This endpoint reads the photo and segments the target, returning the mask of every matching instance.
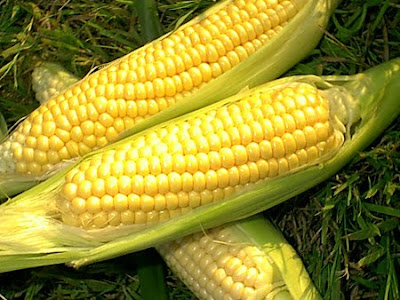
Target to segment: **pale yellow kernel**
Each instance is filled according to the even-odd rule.
[[[254,142],[252,142],[246,146],[247,156],[248,154],[248,160],[251,161],[259,161],[257,160],[261,157],[260,146],[260,145]]]
[[[147,221],[147,214],[145,212],[141,211],[135,211],[134,214],[135,224],[145,224]]]
[[[124,117],[122,120],[123,123],[120,126],[119,124],[120,128],[118,128],[118,132],[121,132],[126,129],[129,129],[133,127],[134,123],[132,119],[128,117]],[[116,124],[117,120],[119,123],[119,118],[117,118],[114,120],[114,124]],[[123,128],[125,129],[122,130],[122,128]]]
[[[278,166],[279,164],[278,169],[279,169],[278,172],[279,174],[283,174],[287,172],[288,172],[289,168],[289,164],[286,158],[282,158],[278,159]]]
[[[241,38],[238,31],[234,29],[228,29],[225,34],[226,34],[229,39],[234,47],[236,47],[240,45],[241,43]]]
[[[123,212],[127,210],[128,210],[128,199],[126,195],[118,193],[118,194],[114,196],[114,207],[117,212]]]
[[[179,75],[181,80],[183,89],[187,91],[189,91],[193,89],[194,84],[192,78],[188,72],[183,72]]]
[[[318,147],[314,146],[312,146],[306,149],[307,153],[307,158],[308,162],[312,162],[319,158],[319,152]]]
[[[109,141],[113,141],[117,138],[118,134],[117,130],[113,127],[110,127],[106,129],[105,138]]]
[[[144,193],[141,197],[141,201],[142,201],[141,207],[143,212],[150,212],[154,210],[154,198],[145,194]]]
[[[40,165],[44,165],[48,163],[48,160],[47,153],[43,151],[39,150],[35,150],[34,157],[34,161]]]
[[[234,187],[238,185],[240,181],[239,170],[237,167],[233,167],[228,170],[229,172],[229,185],[232,187]]]
[[[43,122],[43,128],[42,132],[44,136],[50,137],[55,134],[56,129],[56,125],[55,122],[49,121],[45,121],[47,122]]]
[[[167,210],[174,210],[178,208],[178,204],[179,204],[177,195],[174,193],[168,192],[165,196],[167,208]]]
[[[225,56],[223,57],[221,57],[218,61],[218,63],[222,71],[222,73],[224,73],[231,69],[232,67],[232,66],[229,59]]]
[[[189,191],[191,192],[188,192],[189,203],[189,207],[194,208],[200,206],[201,202],[201,198],[199,193],[194,191]]]
[[[63,160],[70,159],[71,157],[69,153],[67,148],[65,147],[61,148],[58,152],[58,155],[62,161]]]
[[[99,213],[101,210],[101,202],[100,198],[99,198],[95,196],[91,196],[86,200],[86,204],[87,210],[89,213]]]
[[[259,273],[256,280],[254,284],[254,288],[257,290],[258,289],[271,287],[272,290],[271,282],[272,277],[271,279],[272,272],[266,273],[268,272],[261,272],[263,273]]]
[[[75,197],[71,202],[71,211],[76,214],[81,214],[85,212],[86,212],[86,200],[82,198],[78,197]]]
[[[201,152],[196,154],[196,158],[198,163],[198,169],[202,172],[207,172],[210,168],[210,163],[207,154]]]
[[[229,184],[229,175],[230,177],[228,170],[224,168],[221,168],[216,171],[216,172],[218,187],[220,188],[224,188],[228,186]]]
[[[40,164],[36,162],[31,162],[27,164],[27,168],[28,172],[30,172],[32,174],[38,174],[42,172],[42,168]]]
[[[23,148],[23,152],[22,154],[24,158],[25,161],[28,162],[33,162],[34,160],[34,151],[35,153],[34,149],[30,148]]]
[[[267,161],[262,159],[260,161],[259,159],[256,163],[258,170],[260,179],[263,179],[269,176],[269,165]]]
[[[112,211],[108,213],[108,221],[109,225],[114,226],[116,226],[120,225],[121,221],[121,216],[119,212],[116,211]]]
[[[289,167],[290,171],[291,170],[298,167],[300,164],[300,162],[298,156],[294,153],[286,157]]]
[[[34,150],[37,146],[37,140],[36,138],[32,136],[28,136],[25,143],[26,147],[33,148]]]
[[[60,163],[61,158],[59,156],[57,151],[55,150],[49,150],[48,153],[48,160],[50,164],[54,164],[53,165],[58,163],[59,161]],[[62,148],[61,146],[60,150]]]
[[[206,181],[205,174],[202,172],[198,171],[193,174],[193,190],[197,192],[200,192],[204,190],[206,186]]]
[[[63,187],[63,192],[64,196],[68,199],[72,199],[76,197],[77,197],[78,188],[77,184],[69,182],[70,183],[66,183]]]
[[[14,157],[16,161],[20,161],[23,160],[23,149],[20,145],[19,147],[15,148],[13,152]]]
[[[193,177],[190,173],[186,172],[181,175],[182,185],[182,191],[187,192],[189,192],[193,190]]]
[[[169,187],[171,192],[176,193],[182,190],[182,180],[180,174],[175,172],[172,172],[167,175],[168,177]]]
[[[178,201],[178,207],[182,208],[186,208],[189,207],[189,198],[188,193],[181,191],[177,193]]]
[[[243,185],[247,184],[250,180],[250,175],[251,177],[250,170],[247,164],[246,164],[238,167],[239,175],[239,181],[241,185]]]
[[[126,200],[127,202],[128,207],[130,211],[134,212],[140,210],[141,210],[142,200],[141,202],[141,197],[137,195],[133,194],[129,194]]]
[[[276,158],[280,158],[284,156],[286,154],[285,151],[285,146],[283,141],[282,138],[277,137],[273,137],[271,141],[272,152],[272,156]]]
[[[27,164],[24,162],[19,162],[16,164],[16,168],[17,172],[22,173],[28,172],[27,171]]]
[[[325,141],[328,139],[329,135],[329,123],[323,124],[325,123],[318,123],[314,125],[314,129],[317,137],[317,141],[320,142]]]
[[[99,117],[99,121],[101,124],[102,125],[107,128],[111,126],[112,126],[113,122],[114,122],[114,118],[107,113],[101,113]]]
[[[247,52],[245,47],[243,46],[239,46],[235,48],[235,53],[236,51],[238,58],[239,56],[239,62],[245,60],[249,55],[249,53]]]
[[[247,165],[249,169],[250,173],[250,182],[253,183],[257,182],[260,178],[260,173],[258,168],[257,163],[253,162],[249,162]]]
[[[235,50],[236,51],[229,51],[226,56],[229,61],[231,67],[232,67],[240,63],[241,60],[239,54],[237,50],[238,46]]]
[[[303,130],[303,132],[305,137],[306,143],[306,147],[310,147],[317,144],[318,139],[317,136],[316,132],[313,127],[309,126],[306,126]]]
[[[273,158],[272,158],[268,160],[269,170],[268,178],[269,177],[273,177],[278,175],[279,173],[279,163],[277,159]]]
[[[121,223],[124,224],[128,225],[136,223],[135,222],[135,215],[132,211],[126,210],[127,211],[123,211],[120,213]],[[94,216],[94,221],[96,225],[96,216]],[[103,227],[105,226],[100,226]],[[98,225],[97,227],[99,227]]]
[[[213,202],[213,193],[209,190],[204,190],[200,192],[200,199],[201,205],[205,205]]]
[[[32,124],[32,126],[30,130],[30,134],[34,137],[36,137],[36,138],[42,135],[42,126],[39,124]],[[68,122],[67,120],[67,124],[69,124]],[[66,125],[65,127],[67,127]]]
[[[123,120],[119,117],[118,117],[114,119],[114,122],[112,126],[118,134],[119,133],[120,133],[124,131],[125,129],[125,124]]]

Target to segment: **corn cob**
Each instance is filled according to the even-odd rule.
[[[59,95],[52,98],[28,116],[0,147],[0,177],[3,189],[7,192],[8,182],[44,179],[75,158],[82,156],[117,139],[120,134],[145,119],[169,108],[184,99],[191,103],[190,107],[184,104],[165,114],[159,119],[143,124],[142,128],[181,114],[233,94],[246,86],[252,86],[277,76],[300,59],[313,47],[320,36],[330,13],[338,1],[334,0],[250,1],[237,0],[222,2],[202,15],[175,31],[137,50],[91,74]],[[272,61],[254,72],[253,66],[270,57]],[[275,50],[288,42],[288,52]],[[286,34],[293,34],[296,38],[287,41]],[[232,86],[221,88],[225,81],[231,82]],[[296,41],[298,29],[301,34],[302,41]],[[281,61],[287,54],[294,52],[293,56]],[[132,130],[139,131],[141,127]]]
[[[287,83],[267,89],[260,89],[247,94],[232,102],[223,102],[192,117],[183,119],[147,132],[130,142],[93,156],[90,161],[85,162],[67,173],[58,204],[64,223],[85,228],[103,228],[109,226],[156,223],[204,205],[226,199],[232,194],[241,192],[260,182],[264,182],[273,177],[281,176],[302,166],[315,164],[338,150],[344,140],[343,134],[344,126],[337,118],[337,112],[330,107],[328,97],[314,86],[306,83]],[[342,120],[347,120],[346,111],[341,112]]]
[[[0,206],[0,272],[52,263],[69,262],[77,266],[150,247],[190,234],[203,228],[210,228],[260,212],[304,191],[332,175],[351,159],[353,155],[369,144],[394,118],[400,110],[396,93],[399,89],[400,60],[397,59],[376,67],[364,73],[352,76],[330,76],[323,79],[315,76],[297,76],[278,80],[219,102],[210,106],[139,133],[128,139],[120,141],[90,154],[75,166],[54,176],[47,181],[12,199]],[[317,147],[322,155],[320,159],[316,158],[314,164],[310,162],[291,170],[285,168],[286,174],[279,174],[279,163],[277,176],[259,180],[255,183],[241,184],[240,180],[236,183],[237,189],[212,202],[197,202],[197,207],[185,214],[182,210],[169,221],[160,222],[160,213],[157,218],[146,220],[148,224],[138,223],[125,226],[126,215],[133,216],[129,210],[117,211],[120,207],[129,208],[124,196],[119,193],[119,183],[126,179],[118,180],[118,191],[109,188],[106,192],[113,200],[112,205],[113,211],[106,217],[112,217],[99,225],[110,224],[105,228],[94,228],[96,220],[91,212],[84,212],[80,215],[78,209],[86,208],[86,202],[79,204],[85,191],[89,192],[103,186],[89,182],[91,189],[84,189],[88,184],[85,180],[79,195],[78,205],[73,208],[72,202],[68,200],[68,193],[74,194],[74,188],[70,188],[75,175],[84,170],[77,178],[92,174],[89,170],[92,162],[110,163],[110,158],[117,157],[135,143],[139,146],[152,139],[162,139],[164,133],[173,137],[171,149],[181,149],[176,142],[179,132],[187,127],[187,123],[197,120],[207,120],[207,116],[216,115],[216,111],[226,109],[232,105],[238,106],[245,99],[251,104],[260,103],[255,95],[268,94],[278,94],[287,88],[300,87],[318,88],[318,92],[329,102],[329,123],[334,130],[335,141],[340,141],[342,133],[346,128],[346,135],[344,143],[336,148]],[[139,159],[138,154],[143,158],[153,150],[163,152],[169,147],[143,147],[140,153],[136,147],[129,154],[131,159]],[[145,160],[140,160],[134,171],[153,170]],[[250,104],[241,114],[237,114],[237,119],[252,115]],[[119,176],[121,178],[126,175],[112,173],[121,169],[112,167],[109,163],[111,177]],[[133,194],[139,180],[130,185]],[[247,164],[247,161],[235,160],[231,162]],[[267,173],[264,168],[259,170],[258,175]],[[153,191],[150,184],[142,188]],[[215,126],[212,122],[203,128],[209,128]],[[142,204],[134,200],[135,208]],[[214,185],[211,195],[219,188]],[[135,195],[128,194],[130,198],[138,199]],[[357,120],[358,115],[362,120],[350,125]],[[180,191],[167,191],[172,194]],[[63,217],[66,223],[60,222]],[[80,228],[68,224],[82,226]],[[327,150],[324,156],[323,148]],[[75,218],[74,213],[80,217]],[[207,195],[209,190],[205,188]]]
[[[301,299],[315,300],[321,298],[312,283],[301,261],[294,250],[274,227],[260,216],[256,216],[237,222],[228,224],[202,232],[191,235],[156,247],[168,265],[199,299],[244,299],[249,300],[254,299],[276,300],[280,299],[293,300]]]
[[[158,246],[157,249],[164,258],[167,264],[200,299],[294,299],[320,299],[318,293],[313,286],[310,279],[296,253],[273,226],[259,215],[242,221],[219,227],[189,236]],[[43,102],[65,88],[65,84],[70,80],[78,81],[75,77],[56,64],[44,63],[34,69],[32,87],[36,92],[37,97]],[[293,285],[285,272],[290,269],[291,278],[295,278],[298,272],[298,277]],[[263,237],[263,244],[255,243],[254,238]],[[276,259],[272,254],[274,251],[279,253],[280,259]],[[276,246],[276,239],[281,239],[280,246]],[[274,250],[264,251],[268,246]]]

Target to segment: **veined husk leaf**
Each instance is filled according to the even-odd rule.
[[[58,220],[59,213],[54,202],[64,180],[65,170],[50,179],[0,206],[0,272],[48,264],[68,262],[72,266],[76,267],[154,246],[198,231],[250,216],[274,206],[316,185],[334,174],[350,161],[352,157],[373,141],[393,120],[400,113],[400,102],[398,94],[400,90],[400,59],[396,59],[354,76],[330,76],[323,78],[315,76],[297,76],[280,79],[255,88],[255,90],[271,87],[289,82],[308,82],[328,91],[332,91],[330,96],[333,102],[336,96],[349,99],[349,111],[361,116],[361,120],[349,129],[347,138],[342,147],[331,157],[314,165],[308,166],[286,175],[269,179],[240,194],[237,194],[226,200],[196,208],[189,213],[174,218],[166,222],[142,228],[127,226],[94,230],[85,230],[65,225]],[[241,98],[243,94],[239,94],[203,109],[157,126],[163,126],[171,122],[197,114],[202,111]],[[83,159],[84,162],[97,153],[114,147],[125,141],[120,141],[115,144],[94,152]],[[136,134],[142,135],[147,131]],[[248,90],[244,94],[253,92]]]
[[[192,94],[186,97],[178,103],[150,118],[144,120],[121,134],[119,140],[150,127],[195,110],[235,94],[246,88],[251,88],[278,77],[305,57],[315,47],[322,36],[330,16],[341,0],[309,0],[296,16],[276,35],[268,42],[245,60]],[[36,176],[14,174],[0,174],[0,199],[6,198],[33,186],[58,172],[69,164],[74,163],[78,159],[73,159],[61,163],[44,175]],[[199,22],[207,16],[229,4],[233,0],[226,0],[215,5],[183,26],[183,28]],[[140,49],[149,47],[150,43]],[[167,37],[170,33],[157,40]]]

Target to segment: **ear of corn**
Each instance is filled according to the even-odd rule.
[[[9,201],[0,207],[0,272],[52,263],[73,261],[72,265],[77,266],[154,246],[200,230],[218,226],[223,223],[243,218],[271,207],[307,189],[334,174],[358,152],[374,140],[399,112],[397,93],[400,89],[400,60],[396,59],[356,76],[331,76],[323,79],[315,76],[304,76],[281,79],[237,95],[195,112],[167,122],[92,153],[75,166]],[[180,208],[179,191],[173,184],[164,190],[159,188],[156,192],[168,194],[157,207],[165,208],[165,214],[170,220],[161,219],[160,212],[143,216],[156,207],[153,184],[155,175],[149,172],[158,169],[144,159],[152,151],[166,153],[172,149],[174,154],[179,154],[178,138],[192,120],[206,120],[210,114],[216,116],[217,111],[239,106],[243,103],[258,103],[256,95],[280,93],[288,87],[294,86],[318,87],[318,93],[329,102],[329,125],[333,131],[329,130],[339,141],[343,130],[347,137],[343,144],[334,142],[335,147],[316,147],[321,156],[314,156],[315,160],[291,169],[285,167],[286,153],[272,176],[263,177],[266,173],[265,163],[253,173],[242,171],[248,181],[235,180],[234,189],[222,194],[218,189],[221,181],[214,182],[200,181],[202,189],[193,191],[203,193],[190,203],[187,197],[183,197],[189,208],[172,211]],[[98,162],[108,163],[109,169],[105,167],[115,179],[107,179],[105,201],[100,203],[101,210],[97,212],[100,196],[91,195],[104,185],[91,182],[91,162],[96,166]],[[243,134],[238,144],[229,147],[235,150],[233,158],[226,154],[220,163],[235,162],[234,167],[247,165],[250,172],[249,158],[258,151],[242,151],[240,146],[248,142],[247,135]],[[134,173],[129,176],[121,174],[122,169],[109,163],[131,148],[124,162],[135,162],[135,167],[125,169],[137,172],[144,172],[149,175],[148,184]],[[198,168],[216,166],[198,156]],[[177,164],[161,171],[160,175],[172,174],[175,167],[182,167]],[[257,115],[250,106],[241,109],[246,116]],[[204,128],[223,128],[222,124],[205,122]],[[138,149],[153,139],[157,142],[155,147]],[[244,118],[235,108],[230,118]],[[269,141],[267,131],[263,132],[263,138],[259,143]],[[170,143],[166,149],[161,139],[164,135]],[[124,225],[124,221],[141,220],[132,225]],[[131,185],[125,185],[127,177],[131,179]],[[282,106],[275,103],[274,111]],[[80,184],[77,188],[67,183]],[[270,119],[266,118],[264,124],[269,124]],[[202,204],[202,194],[207,196]],[[267,105],[264,112],[271,112]],[[250,178],[258,178],[254,184]],[[213,196],[223,197],[210,198],[210,191]],[[282,126],[287,130],[294,127]],[[323,149],[330,149],[325,155]],[[272,98],[264,97],[265,102]],[[303,119],[295,117],[297,122]],[[356,120],[360,114],[361,121]]]
[[[167,264],[192,291],[200,299],[244,299],[251,300],[259,299],[316,300],[321,298],[313,285],[303,264],[295,251],[275,228],[261,216],[254,216],[243,220],[228,224],[212,229],[194,234],[157,247]]]
[[[79,82],[45,103],[26,118],[0,147],[0,188],[4,194],[10,195],[9,183],[13,182],[13,192],[18,191],[18,185],[32,185],[71,163],[77,158],[118,139],[123,131],[125,136],[199,108],[236,93],[245,87],[252,87],[280,75],[306,55],[316,44],[321,36],[330,14],[339,1],[334,0],[248,1],[237,0],[222,2],[177,30],[141,48],[89,75]],[[157,118],[148,118],[157,114]]]

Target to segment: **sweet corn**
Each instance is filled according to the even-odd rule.
[[[293,249],[275,228],[260,216],[256,216],[237,222],[228,224],[212,229],[181,238],[174,241],[157,246],[157,249],[165,260],[167,264],[173,271],[199,299],[210,300],[234,299],[253,300],[258,299],[273,300],[284,299],[288,300],[301,299],[316,300],[321,298],[312,283],[301,261]]]
[[[214,227],[255,214],[280,203],[321,182],[335,173],[378,136],[400,112],[397,96],[399,88],[400,63],[398,59],[373,68],[365,73],[352,76],[331,76],[324,78],[313,76],[303,76],[283,78],[229,98],[202,109],[158,125],[92,153],[74,166],[10,200],[0,206],[0,272],[42,265],[67,262],[76,267],[161,244],[201,230]],[[293,144],[285,134],[290,133],[293,138],[297,129],[305,135]],[[199,193],[201,197],[180,197],[191,192]],[[304,145],[303,156],[296,154],[298,145]],[[299,164],[289,164],[293,153]],[[222,169],[233,171],[218,177]],[[187,178],[186,172],[192,174],[193,184]],[[165,209],[169,214],[164,219],[161,212]],[[294,111],[301,111],[290,121]],[[219,149],[219,157],[211,154]],[[188,155],[196,160],[181,158]],[[307,113],[315,109],[316,115]],[[189,183],[183,191],[184,181]],[[251,128],[243,128],[244,123]],[[213,172],[217,173],[217,181]]]
[[[0,176],[4,177],[8,174],[31,175],[36,179],[44,178],[74,158],[82,156],[115,140],[119,135],[139,122],[164,110],[192,94],[203,95],[196,92],[208,84],[241,64],[254,54],[260,51],[283,30],[296,20],[296,16],[306,9],[329,12],[336,3],[336,0],[328,1],[285,0],[281,1],[253,1],[236,0],[224,1],[201,16],[170,34],[111,63],[107,66],[87,76],[82,80],[45,103],[26,118],[0,147]],[[240,88],[253,83],[254,79],[250,78],[237,80],[240,84],[220,96],[216,92],[213,101],[232,94]],[[318,26],[324,26],[325,20],[318,19]],[[296,53],[295,60],[302,57],[303,48],[300,55]],[[226,80],[230,82],[230,78],[225,76],[221,84]],[[264,57],[260,56],[257,60],[264,61]],[[271,71],[264,81],[275,72]]]
[[[88,228],[100,228],[125,224],[148,224],[167,220],[175,215],[188,212],[197,207],[226,199],[231,195],[245,190],[260,182],[264,182],[273,177],[280,176],[306,165],[311,165],[332,154],[343,144],[343,124],[337,125],[334,118],[336,112],[330,110],[329,99],[315,86],[305,83],[288,83],[257,91],[249,94],[238,100],[214,107],[187,119],[183,119],[147,132],[132,141],[96,155],[67,173],[58,204],[62,214],[62,219],[66,224]]]

